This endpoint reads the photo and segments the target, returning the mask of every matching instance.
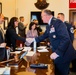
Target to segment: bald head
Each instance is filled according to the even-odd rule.
[[[1,25],[4,21],[4,15],[0,13],[0,23]]]

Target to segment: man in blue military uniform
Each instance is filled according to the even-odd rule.
[[[65,21],[64,22],[65,17],[64,13],[58,13],[57,18],[59,19],[65,24],[69,34],[71,42],[73,43],[74,37],[74,28],[73,27],[69,22]]]
[[[70,37],[71,42],[73,43],[74,37],[74,30],[73,26],[69,23],[65,21],[64,22],[65,17],[64,13],[58,13],[57,18],[59,19],[64,23],[65,23],[67,29]],[[74,72],[76,72],[76,59],[72,61],[72,68],[70,70]]]
[[[68,32],[64,23],[60,20],[53,17],[51,11],[47,9],[46,9],[42,11],[41,16],[44,23],[48,23],[47,28],[46,26],[46,30],[43,35],[36,38],[35,37],[36,42],[38,42],[42,41],[47,38],[49,38],[50,43],[51,41],[52,49],[52,55],[51,53],[50,58],[54,60],[55,68],[55,75],[68,75],[70,62],[72,60],[75,58],[76,58],[76,54],[75,50],[74,50],[71,42],[70,39]],[[30,44],[33,40],[34,39],[27,39],[27,40]]]

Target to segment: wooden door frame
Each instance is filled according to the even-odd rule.
[[[72,14],[76,13],[76,9],[70,9],[69,12],[69,22],[72,23],[73,22],[74,24],[74,15]]]

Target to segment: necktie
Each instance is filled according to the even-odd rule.
[[[0,32],[1,30],[3,39],[5,39],[4,34],[4,32],[2,28],[0,26]]]

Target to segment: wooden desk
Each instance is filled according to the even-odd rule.
[[[37,56],[37,54],[34,55],[33,57],[29,57],[30,60],[27,62],[25,61],[25,59],[20,60],[23,61],[22,63],[23,63],[24,66],[21,67],[21,66],[20,67],[11,67],[11,72],[10,75],[54,75],[54,65],[53,65],[53,61],[50,59],[51,50],[49,50],[49,52],[44,52],[44,53],[38,53],[39,55]],[[32,70],[33,71],[33,69],[31,69],[30,70],[26,68],[29,67],[30,64],[32,63],[44,63],[44,64],[48,64],[48,69],[35,69],[35,73],[34,72],[30,72]],[[37,58],[38,57],[38,58]],[[34,61],[33,60],[34,60]],[[20,64],[19,65],[20,65]]]

